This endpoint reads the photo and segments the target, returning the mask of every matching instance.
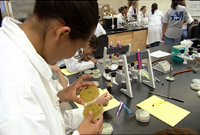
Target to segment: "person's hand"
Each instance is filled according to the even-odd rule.
[[[103,106],[107,106],[109,102],[110,99],[111,101],[112,97],[108,95],[108,92],[105,93],[98,98],[95,102],[102,104]]]
[[[94,57],[90,56],[89,59],[94,63],[98,62],[97,61]]]
[[[83,56],[82,60],[87,61],[91,60],[90,59],[90,57],[88,55],[84,57]]]
[[[162,41],[164,41],[164,36],[162,36]]]
[[[61,99],[60,100],[59,102],[63,102],[74,101],[80,104],[84,105],[84,101],[81,98],[77,97],[77,94],[81,92],[80,91],[85,87],[90,86],[96,86],[93,82],[85,81],[83,80],[87,79],[92,78],[92,75],[83,75],[80,77],[73,83],[69,86],[62,90],[58,92],[57,96]]]
[[[50,67],[52,68],[51,69],[57,73],[57,72],[61,71],[59,67],[60,66],[54,65]]]
[[[95,121],[92,120],[92,111],[90,111],[88,115],[79,126],[77,129],[80,135],[81,134],[101,134],[101,133],[103,129],[103,115],[100,116],[99,120]]]

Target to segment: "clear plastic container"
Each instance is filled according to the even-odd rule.
[[[136,118],[137,120],[141,122],[149,122],[150,118],[150,116],[149,112],[143,109],[139,109],[135,112]]]

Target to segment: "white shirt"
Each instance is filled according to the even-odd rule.
[[[71,131],[75,130],[83,118],[82,114],[81,109],[74,114],[75,110],[69,112],[65,111],[63,115],[60,109],[56,91],[52,84],[52,74],[51,70],[48,65],[42,57],[38,54],[26,35],[19,27],[20,22],[11,18],[7,17],[3,20],[3,24],[0,30],[0,59],[1,63],[0,78],[0,107],[1,111],[0,116],[0,134],[3,135],[63,135],[67,134]]]
[[[134,11],[133,6],[131,6],[128,11],[127,15],[128,19],[128,21],[132,21],[133,19],[132,15],[137,14],[137,9],[135,14]]]
[[[96,29],[94,33],[95,36],[98,37],[102,35],[106,34],[106,32],[103,27],[102,27],[100,23],[98,23]]]
[[[142,11],[139,11],[137,15],[137,19],[138,23],[141,23],[147,25],[148,23],[148,14],[147,13],[143,14]]]
[[[82,58],[82,57],[78,59],[74,57],[75,56],[76,56],[80,53],[77,51],[75,55],[71,58],[69,59],[64,59],[64,62],[68,71],[73,72],[71,73],[76,73],[82,71],[92,68],[94,68],[95,64],[91,61],[90,60],[88,61],[81,60]],[[83,50],[81,47],[81,51],[83,52]]]

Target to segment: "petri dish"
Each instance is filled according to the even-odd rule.
[[[139,109],[135,112],[136,118],[137,120],[141,122],[149,122],[150,118],[150,116],[149,112],[143,109]]]
[[[87,74],[91,74],[92,72],[92,70],[85,70],[84,73]]]
[[[85,87],[80,93],[80,98],[86,103],[90,103],[94,101],[98,98],[100,93],[99,94],[99,89],[97,87],[93,86],[87,86],[89,87]]]
[[[92,118],[94,120],[100,119],[99,118],[103,113],[104,112],[103,105],[99,103],[93,103],[86,105],[86,107],[84,109],[83,113],[84,117],[88,117],[86,116],[88,115],[91,110],[93,115]]]

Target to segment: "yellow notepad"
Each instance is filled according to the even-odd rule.
[[[106,111],[114,108],[119,106],[120,104],[120,102],[113,97],[109,102],[109,104],[108,105],[103,107],[104,109],[104,111]],[[108,92],[108,94],[110,93],[106,90],[108,89],[106,89],[101,90],[100,88],[99,92],[100,90],[100,96],[105,93]],[[83,107],[83,105],[79,104],[75,102],[74,102],[78,108],[81,107]]]
[[[61,71],[65,76],[69,76],[74,74],[78,74],[77,73],[73,73],[69,71],[65,68],[66,69],[61,69]]]
[[[139,107],[148,111],[150,114],[164,122],[173,127],[184,118],[190,113],[190,112],[175,105],[169,102],[163,102],[164,100],[154,95],[149,98],[145,100],[138,104],[136,105]],[[151,106],[154,105],[156,106]]]

